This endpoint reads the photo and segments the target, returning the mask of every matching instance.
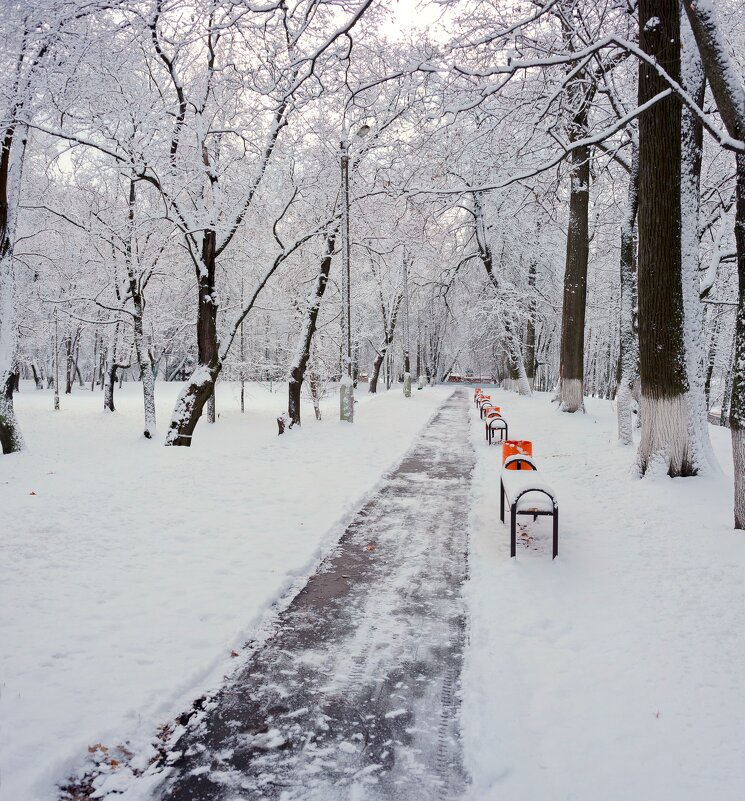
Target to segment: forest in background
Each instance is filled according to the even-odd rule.
[[[0,88],[0,443],[5,454],[24,447],[12,400],[21,376],[62,394],[101,387],[105,408],[114,409],[116,383],[125,376],[142,382],[145,436],[154,437],[156,379],[185,381],[164,437],[167,445],[189,445],[201,415],[215,421],[214,384],[221,380],[287,380],[289,421],[299,424],[301,387],[316,399],[333,391],[347,368],[371,391],[410,372],[437,383],[453,373],[497,382],[523,394],[555,388],[560,411],[581,412],[584,394],[616,399],[620,441],[630,444],[640,426],[637,471],[686,476],[717,469],[708,440],[707,419],[730,426],[735,466],[735,527],[745,528],[745,69],[742,58],[745,26],[740,3],[705,0],[550,0],[528,4],[453,0],[419,4],[429,24],[396,30],[401,5],[389,0],[146,0],[31,0],[3,3],[0,54],[6,79]]]

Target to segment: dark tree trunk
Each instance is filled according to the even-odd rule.
[[[198,363],[186,386],[180,394],[175,406],[165,444],[169,446],[190,446],[193,434],[205,405],[214,391],[214,387],[222,367],[219,358],[216,323],[217,319],[218,302],[215,293],[216,259],[216,231],[206,229],[203,240],[200,269],[197,276],[198,284],[197,340],[198,350]]]
[[[566,250],[560,355],[560,372],[559,401],[561,410],[572,413],[583,409],[584,359],[584,345],[589,239],[589,221],[590,147],[579,147],[571,152],[569,217]],[[583,103],[583,111],[574,118],[570,131],[570,142],[585,136],[587,123],[587,109]]]
[[[642,435],[638,456],[639,470],[644,473],[651,469],[674,476],[695,474],[689,444],[689,424],[685,394],[688,388],[686,374],[681,262],[681,102],[674,94],[655,103],[639,119],[639,205],[638,218],[639,240],[639,335],[641,387]],[[639,0],[640,46],[659,63],[675,81],[680,80],[680,21],[678,0]],[[668,88],[653,66],[640,62],[638,101],[643,105]]]
[[[14,410],[13,399],[14,384],[13,375],[17,368],[18,350],[18,332],[15,290],[16,283],[13,253],[21,175],[27,135],[25,127],[19,129],[11,125],[5,130],[0,151],[0,445],[3,453],[17,452],[23,448],[23,441]]]
[[[380,372],[384,359],[383,353],[378,353],[373,364],[373,368],[369,383],[369,393],[374,394],[377,392],[377,386]]]
[[[381,295],[381,308],[383,320],[384,340],[376,357],[373,364],[373,371],[370,379],[368,392],[372,394],[376,393],[381,368],[387,357],[386,384],[389,390],[392,379],[392,366],[390,356],[390,349],[394,339],[398,315],[403,298],[403,294],[399,294],[395,297],[389,318]]]
[[[117,379],[117,372],[119,365],[115,362],[108,364],[105,382],[104,399],[104,409],[111,412],[115,411],[114,396],[114,390]]]
[[[288,415],[290,422],[290,427],[301,424],[301,414],[300,409],[301,393],[306,371],[310,357],[312,341],[317,327],[317,321],[322,299],[326,290],[332,262],[332,258],[335,247],[335,232],[326,237],[323,256],[311,300],[306,310],[294,360],[290,370],[288,390]]]
[[[5,454],[19,450],[15,441],[15,427],[10,424],[10,415],[13,411],[13,375],[8,373],[6,381],[4,386],[0,386],[0,391],[2,403],[0,403],[0,450]]]
[[[74,369],[73,342],[70,334],[65,340],[66,368],[65,394],[71,394],[74,378]]]
[[[525,354],[525,369],[528,382],[532,391],[535,381],[536,353],[536,327],[535,323],[536,307],[534,295],[534,291],[536,280],[536,263],[532,259],[529,266],[528,279],[528,291],[529,295],[528,306],[528,315],[526,335]]]

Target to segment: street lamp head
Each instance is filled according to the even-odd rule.
[[[357,138],[362,138],[366,136],[370,132],[371,128],[368,124],[364,124],[359,127],[356,133]]]

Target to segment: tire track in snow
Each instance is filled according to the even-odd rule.
[[[280,617],[276,632],[214,699],[202,721],[178,743],[179,754],[159,796],[162,801],[237,801],[243,799],[274,801],[430,801],[460,798],[466,785],[458,727],[459,690],[465,635],[465,608],[460,588],[467,575],[467,527],[470,483],[474,456],[468,432],[467,405],[463,392],[456,392],[442,407],[399,465],[353,519],[337,547]]]

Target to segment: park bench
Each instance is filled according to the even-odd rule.
[[[503,417],[499,407],[487,407],[485,414],[485,431],[487,444],[491,446],[496,432],[499,432],[500,442],[509,438],[509,431],[507,422]]]
[[[505,523],[505,506],[509,505],[511,518],[511,557],[516,557],[516,537],[517,515],[533,516],[534,521],[539,516],[551,516],[553,520],[553,536],[552,559],[558,555],[558,503],[556,494],[549,484],[541,478],[531,454],[522,451],[528,450],[524,447],[516,449],[516,440],[503,442],[503,454],[508,454],[504,460],[500,478],[500,520]],[[531,444],[526,442],[522,446]]]
[[[478,406],[480,413],[481,419],[484,419],[486,409],[495,407],[496,405],[491,400],[488,396],[483,396],[478,402]]]

